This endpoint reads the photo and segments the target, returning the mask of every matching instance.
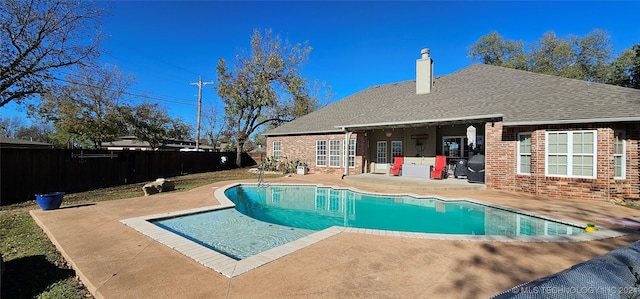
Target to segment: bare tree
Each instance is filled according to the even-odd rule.
[[[27,98],[42,94],[54,81],[54,72],[72,66],[89,62],[99,56],[99,44],[101,37],[97,27],[104,11],[96,6],[93,2],[84,1],[34,0],[0,0],[0,108],[12,101],[20,102]]]
[[[16,116],[12,117],[0,117],[0,137],[13,138],[17,138],[18,132],[24,125],[24,123],[22,119]]]
[[[215,148],[223,133],[223,129],[224,119],[219,117],[218,111],[214,105],[209,105],[204,108],[202,115],[202,117],[204,132],[204,136],[206,140],[209,144]]]

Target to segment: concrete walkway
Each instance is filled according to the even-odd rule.
[[[121,219],[217,205],[212,191],[232,182],[222,182],[183,192],[173,192],[79,206],[67,206],[51,211],[32,210],[31,214],[61,252],[96,298],[363,298],[485,298],[518,284],[557,272],[578,263],[640,239],[637,227],[617,227],[606,219],[620,219],[640,216],[640,211],[598,201],[549,199],[520,194],[464,188],[464,184],[458,189],[419,186],[410,190],[411,184],[391,178],[392,182],[376,181],[372,183],[354,181],[355,176],[342,180],[340,176],[314,174],[267,180],[270,183],[318,183],[326,185],[353,186],[361,190],[388,193],[410,193],[451,198],[469,198],[583,223],[594,223],[599,227],[607,227],[629,232],[625,236],[595,241],[546,243],[475,241],[418,239],[343,232],[233,278],[228,278],[121,223]],[[374,179],[389,179],[383,176]]]

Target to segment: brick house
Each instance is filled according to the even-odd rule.
[[[385,84],[371,87],[267,132],[267,155],[279,158],[300,159],[306,161],[312,172],[332,173],[348,175],[372,172],[387,173],[395,156],[401,156],[415,164],[438,155],[445,155],[450,163],[469,158],[474,151],[485,154],[485,182],[488,189],[516,191],[553,197],[609,200],[618,199],[640,199],[639,159],[640,119],[640,90],[565,78],[488,65],[475,64],[448,75],[433,78],[433,62],[426,48],[416,63],[416,80]],[[468,145],[467,131],[472,125],[476,132],[475,149]]]

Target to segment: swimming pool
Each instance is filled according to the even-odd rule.
[[[488,227],[495,231],[503,230],[520,231],[521,235],[482,235],[423,233],[347,227],[338,225],[312,233],[281,245],[274,245],[246,258],[238,259],[215,250],[191,237],[161,227],[156,224],[159,220],[177,219],[183,216],[213,214],[207,212],[220,211],[235,211],[236,206],[225,194],[226,190],[239,186],[257,186],[253,184],[241,184],[235,183],[218,188],[213,186],[213,196],[217,201],[215,205],[134,217],[119,220],[125,225],[215,271],[229,277],[235,277],[321,241],[341,233],[349,233],[431,240],[493,241],[502,242],[568,242],[597,240],[621,236],[626,233],[601,227],[594,233],[581,233],[581,228],[587,225],[554,220],[555,222],[568,224],[578,229],[580,233],[559,235],[553,235],[549,225],[546,229],[550,235],[526,235],[528,225],[524,224],[527,218],[521,218],[520,226],[513,227],[499,221],[489,221]],[[235,243],[238,236],[264,233],[263,228],[277,225],[251,218],[239,212],[234,212],[234,217],[241,218],[245,221],[252,219],[256,221],[233,234],[230,243]],[[290,191],[281,191],[266,192],[264,202],[283,205],[290,200],[285,195]],[[222,225],[208,226],[208,234],[220,236],[225,234],[219,232],[221,228],[234,227],[234,219]],[[419,196],[399,195],[384,195],[394,199],[406,196],[405,204],[415,201],[421,202],[426,199]],[[526,211],[513,210],[509,217],[538,216],[537,218],[547,218],[543,215],[536,215]],[[489,207],[489,205],[469,199],[453,200],[442,198],[443,203],[459,201],[475,202],[481,206]],[[324,201],[327,211],[335,210],[335,200]],[[286,186],[290,188],[309,185],[272,185],[268,187]],[[305,208],[316,210],[316,202],[314,198],[313,205]],[[511,208],[498,207],[498,214]],[[433,203],[435,209],[442,212],[442,206]],[[356,203],[355,208],[356,215],[359,215],[360,207]],[[543,226],[534,226],[537,231],[546,230]],[[179,200],[180,193],[175,193],[175,200]],[[356,192],[365,195],[376,195],[372,193]],[[494,219],[492,214],[484,219]],[[325,188],[327,187],[312,185],[312,187]],[[344,190],[344,188],[332,188],[336,190]],[[322,195],[317,199],[322,203]],[[263,223],[262,227],[254,223]],[[281,240],[285,238],[275,238]]]
[[[306,185],[279,185],[261,186],[244,184],[225,189],[224,194],[236,207],[162,219],[152,221],[156,225],[237,260],[241,260],[259,253],[335,226],[352,228],[434,234],[490,236],[550,236],[583,234],[583,228],[568,224],[467,201],[446,201],[435,198],[426,198],[403,195],[382,195],[358,192],[347,189]]]
[[[261,221],[247,216],[232,208],[218,210],[153,221],[155,225],[209,248],[217,251],[236,260],[241,260],[272,248],[286,244],[316,232],[316,230],[294,228]]]
[[[383,195],[358,192],[347,189],[306,185],[288,186],[277,185],[262,187],[254,185],[239,185],[225,190],[225,194],[235,205],[235,209],[241,213],[255,219],[274,224],[303,229],[320,230],[333,226],[412,232],[446,234],[526,236],[576,234],[583,233],[583,228],[542,218],[529,216],[498,208],[465,201],[446,201],[435,198],[426,198],[403,195]]]

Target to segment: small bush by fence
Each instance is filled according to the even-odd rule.
[[[57,191],[63,191],[67,193],[80,192],[97,188],[108,187],[132,183],[139,183],[163,177],[171,177],[185,174],[215,171],[236,168],[236,152],[189,152],[167,151],[113,151],[91,150],[33,149],[1,148],[0,153],[0,205],[5,205],[32,200],[35,194]],[[247,155],[243,154],[243,165],[252,165],[256,162]]]

